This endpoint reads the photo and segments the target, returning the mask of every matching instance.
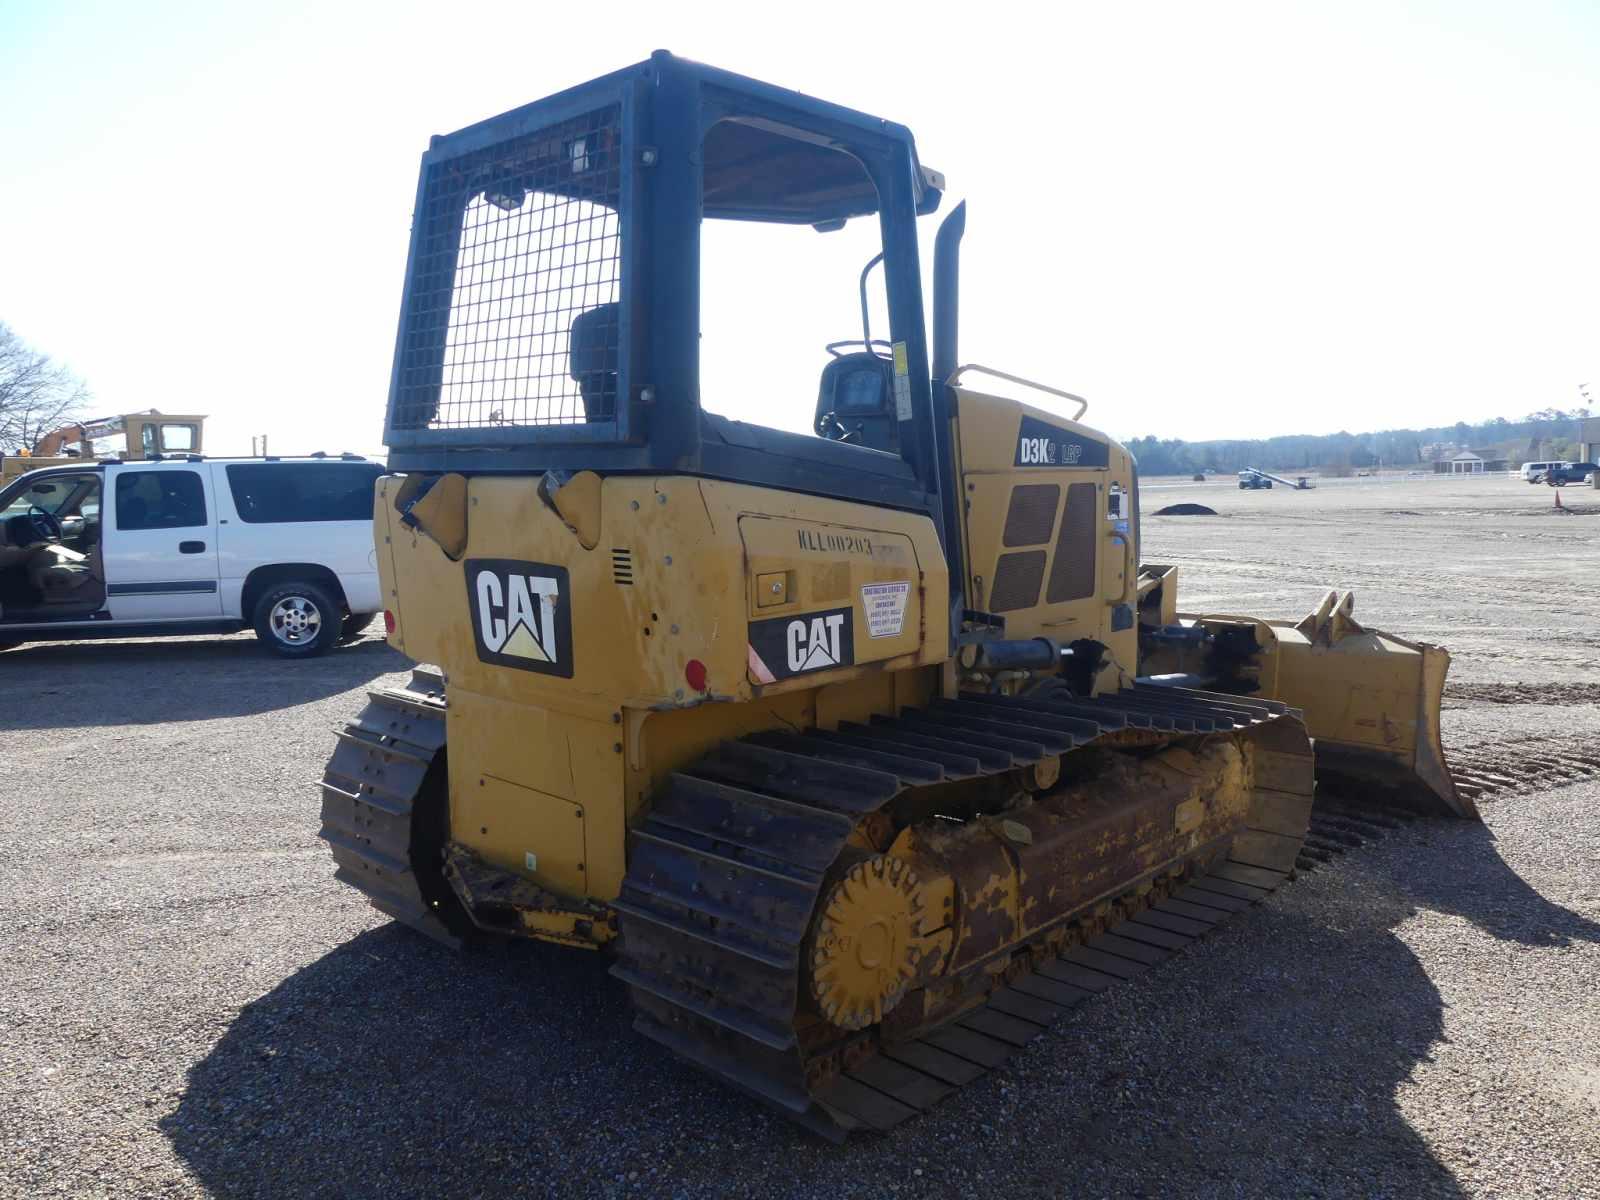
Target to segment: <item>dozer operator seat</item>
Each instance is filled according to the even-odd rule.
[[[615,418],[618,386],[619,304],[611,302],[588,309],[572,319],[569,335],[569,375],[579,385],[586,421],[603,421]]]
[[[898,421],[893,398],[894,380],[892,359],[870,350],[839,355],[826,364],[821,374],[814,428],[819,437],[894,454],[898,453]]]
[[[46,602],[71,598],[95,577],[88,563],[88,556],[61,545],[50,544],[41,547],[29,558],[27,569],[28,581]]]

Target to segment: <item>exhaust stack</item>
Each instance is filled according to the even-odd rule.
[[[941,223],[936,237],[934,258],[932,374],[936,390],[940,388],[958,367],[959,297],[959,268],[960,244],[965,231],[966,204],[962,200]]]

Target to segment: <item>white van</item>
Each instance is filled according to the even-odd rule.
[[[251,626],[270,649],[289,657],[311,657],[360,632],[382,607],[372,532],[373,488],[384,467],[356,456],[339,457],[109,461],[54,466],[25,474],[0,489],[0,650],[27,641],[234,632]]]
[[[1522,478],[1530,484],[1542,482],[1552,468],[1573,465],[1565,460],[1525,463],[1521,469]]]

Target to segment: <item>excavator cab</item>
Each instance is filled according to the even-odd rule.
[[[0,486],[25,473],[51,466],[70,465],[74,460],[113,456],[127,461],[156,459],[166,456],[202,453],[205,416],[166,414],[153,410],[88,419],[66,425],[40,436],[31,446],[23,446],[17,454],[0,455]]]

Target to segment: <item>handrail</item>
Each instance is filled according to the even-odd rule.
[[[974,371],[1076,402],[1079,406],[1077,413],[1070,419],[1075,420],[1081,419],[1088,407],[1088,401],[1083,397],[1046,385],[977,364],[966,364],[957,368],[947,379],[949,386],[956,386],[963,372]]]

